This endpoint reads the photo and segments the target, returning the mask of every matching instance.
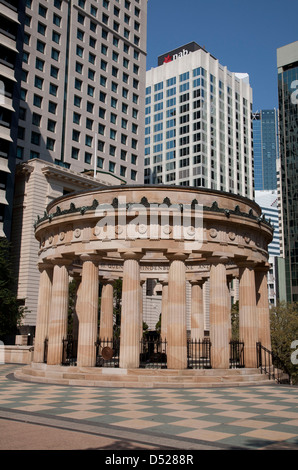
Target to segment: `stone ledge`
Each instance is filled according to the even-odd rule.
[[[208,369],[202,370],[171,370],[167,369],[163,370],[121,369],[117,369],[87,368],[83,368],[71,366],[47,366],[47,364],[39,364],[33,363],[20,369],[15,372],[15,377],[20,380],[40,383],[76,386],[139,388],[187,388],[210,387],[233,386],[245,386],[271,384],[275,384],[274,380],[269,380],[267,376],[263,375],[256,369],[238,369],[239,373],[235,375],[235,369],[217,370]]]
[[[34,349],[33,346],[11,345],[5,345],[1,354],[4,363],[26,364],[30,364],[32,362]]]

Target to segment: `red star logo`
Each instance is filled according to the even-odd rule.
[[[168,57],[167,55],[164,59],[164,63],[168,63],[172,61],[172,57],[168,55]]]

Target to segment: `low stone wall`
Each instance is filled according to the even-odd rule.
[[[3,350],[1,352],[1,363],[5,363],[26,364],[30,364],[33,360],[33,354],[34,348],[31,346],[12,345],[2,346]]]

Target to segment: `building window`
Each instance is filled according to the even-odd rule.
[[[72,147],[71,154],[71,158],[72,158],[76,160],[80,159],[79,158],[79,149],[78,149],[74,147]]]
[[[46,144],[46,148],[49,150],[54,151],[55,141],[54,139],[48,137],[47,140]]]
[[[43,88],[43,79],[41,77],[35,76],[35,87],[41,89]]]
[[[40,145],[40,134],[35,132],[32,132],[31,135],[31,143],[35,145]]]
[[[38,113],[33,113],[32,116],[32,124],[39,127],[40,125],[41,119],[41,115],[37,114]]]

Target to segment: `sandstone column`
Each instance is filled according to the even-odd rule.
[[[113,337],[113,285],[114,281],[111,279],[102,281],[101,309],[100,310],[100,330],[99,337],[101,340],[105,340],[112,341]]]
[[[167,325],[168,319],[167,319],[168,299],[168,281],[162,281],[162,297],[161,318],[161,338],[164,342],[167,338]]]
[[[49,318],[50,308],[51,302],[52,284],[53,266],[43,263],[39,265],[40,274],[39,295],[38,300],[37,317],[35,337],[34,350],[34,362],[40,363],[44,362],[44,356],[45,340],[48,336]]]
[[[226,258],[219,258],[221,259],[211,260],[210,277],[210,303],[209,307],[210,323],[211,356],[211,364],[213,369],[225,369],[229,368],[229,351],[230,313],[226,275],[226,268],[225,264],[227,260]]]
[[[52,292],[52,296],[49,319],[49,336],[48,345],[47,364],[52,365],[60,365],[62,361],[63,347],[63,340],[67,335],[68,309],[69,278],[67,264],[70,264],[70,261],[60,259],[54,261]]]
[[[80,290],[79,311],[79,329],[78,342],[77,365],[80,366],[94,367],[96,363],[96,346],[98,323],[99,282],[98,273],[98,259],[93,255],[82,255],[81,258],[83,261],[81,286]]]
[[[258,340],[258,327],[256,313],[256,300],[255,277],[254,266],[247,263],[239,266],[239,339],[244,341],[244,355],[245,367],[250,368],[255,368],[257,364],[256,344]]]
[[[132,252],[126,252],[122,254],[124,260],[123,265],[122,305],[121,316],[120,356],[119,368],[139,368],[140,350],[140,275],[139,260],[141,256],[140,254]]]
[[[204,336],[204,317],[203,294],[203,288],[204,280],[197,280],[195,281],[191,281],[191,338],[195,340],[203,340]]]
[[[187,340],[186,317],[186,288],[185,261],[188,256],[182,253],[176,253],[178,254],[168,255],[170,263],[168,278],[168,298],[167,321],[167,365],[168,369],[187,369]]]
[[[257,309],[258,335],[258,339],[265,348],[271,351],[271,342],[270,325],[269,306],[268,295],[267,276],[268,268],[266,267],[255,268],[256,283],[257,301]]]

